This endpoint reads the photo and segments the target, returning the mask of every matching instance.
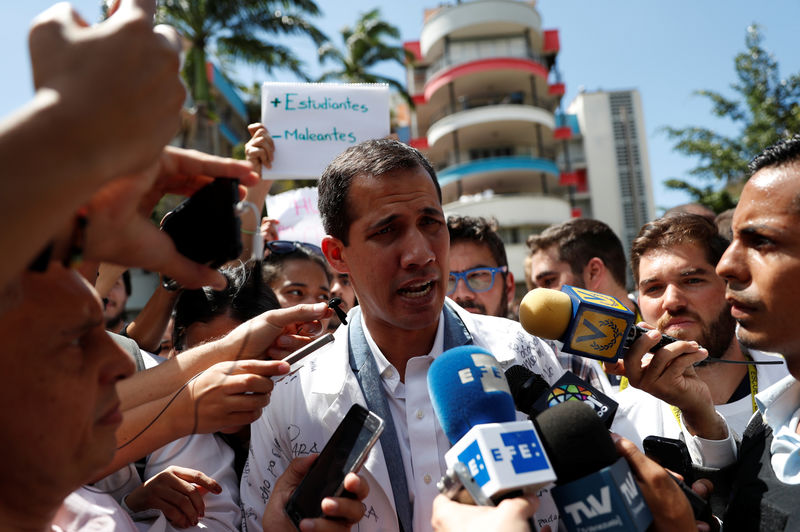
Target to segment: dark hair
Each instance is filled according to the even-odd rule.
[[[800,134],[796,134],[790,138],[784,139],[765,149],[752,160],[748,166],[751,176],[763,168],[770,167],[780,166],[794,162],[800,162]]]
[[[716,214],[713,209],[699,203],[687,203],[675,206],[665,211],[663,217],[672,216],[681,213],[688,213],[703,216],[712,221],[714,221]]]
[[[130,296],[132,292],[131,275],[129,270],[125,270],[122,274],[122,278],[125,288],[126,296]]]
[[[720,235],[729,241],[733,240],[732,227],[732,218],[736,208],[730,208],[718,214],[715,219],[714,222]]]
[[[268,287],[282,273],[287,262],[294,260],[303,260],[313,262],[320,266],[324,272],[329,283],[332,281],[332,275],[325,258],[299,242],[292,251],[285,253],[278,253],[272,252],[263,259],[262,271],[263,281]]]
[[[199,322],[206,323],[219,316],[226,315],[242,323],[269,310],[281,308],[274,293],[262,279],[260,273],[254,273],[252,264],[219,269],[229,283],[223,291],[215,291],[208,287],[196,290],[185,290],[179,296],[176,302],[174,313],[175,319],[173,333],[173,344],[176,350],[183,349],[186,331],[190,325]]]
[[[559,254],[559,260],[568,263],[572,271],[578,277],[582,276],[584,268],[592,258],[597,257],[601,259],[617,284],[626,287],[626,262],[624,250],[621,241],[608,225],[598,220],[579,218],[548,227],[542,233],[528,237],[527,243],[531,250],[531,254],[556,246]]]
[[[441,192],[435,171],[428,160],[416,149],[399,141],[391,139],[378,139],[363,142],[347,149],[333,160],[324,171],[318,183],[318,207],[326,233],[342,241],[344,245],[348,245],[349,228],[352,221],[347,199],[352,180],[357,176],[377,178],[397,170],[421,168],[427,172],[433,181],[440,203],[442,199]]]
[[[488,220],[482,217],[474,217],[453,215],[448,217],[447,222],[451,246],[458,241],[464,241],[473,242],[487,246],[494,260],[498,266],[508,266],[508,262],[504,245],[497,231],[498,224],[495,218]]]
[[[716,266],[730,242],[719,234],[716,225],[703,216],[686,213],[678,213],[671,216],[659,218],[644,225],[640,230],[631,247],[631,265],[635,281],[639,282],[638,267],[642,256],[649,251],[657,249],[668,250],[674,246],[684,244],[694,244],[703,249],[709,264]]]

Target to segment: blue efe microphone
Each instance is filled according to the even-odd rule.
[[[444,456],[449,469],[459,462],[464,464],[485,496],[495,500],[518,490],[533,491],[555,480],[555,475],[531,421],[518,421],[513,398],[504,375],[496,359],[486,349],[471,345],[450,349],[435,359],[428,372],[428,387],[434,410],[443,429],[453,446]]]
[[[428,387],[434,410],[441,425],[451,444],[455,444],[475,425],[487,423],[500,423],[516,421],[516,409],[507,381],[495,357],[487,350],[475,345],[467,345],[450,349],[435,359],[427,374]]]

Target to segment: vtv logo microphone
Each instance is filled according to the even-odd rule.
[[[580,501],[566,505],[563,510],[568,513],[576,525],[581,525],[583,518],[591,519],[600,515],[608,514],[612,512],[612,508],[610,490],[608,486],[603,486],[600,491],[600,500],[597,499],[594,494],[588,496],[585,501]]]
[[[620,490],[629,506],[633,504],[639,497],[639,492],[635,483],[635,480],[630,472],[626,477],[624,482],[620,486]]]

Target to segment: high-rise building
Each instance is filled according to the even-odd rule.
[[[655,212],[641,98],[637,90],[612,91],[582,92],[569,104],[567,118],[571,120],[577,119],[578,133],[568,144],[562,159],[569,159],[572,169],[585,170],[587,193],[578,200],[583,215],[601,220],[610,226],[620,238],[628,251],[630,243],[635,237],[643,224],[653,219]]]
[[[627,241],[627,206],[631,206],[630,225],[646,221],[653,209],[640,100],[635,92],[608,93],[608,123],[601,123],[594,101],[584,94],[575,103],[576,110],[568,114],[560,111],[565,88],[556,65],[560,47],[558,30],[545,30],[534,2],[507,0],[474,0],[426,10],[420,39],[404,45],[417,58],[407,68],[407,86],[417,105],[411,116],[410,143],[425,153],[437,170],[447,214],[496,217],[512,269],[518,282],[522,283],[526,236],[575,216],[591,216],[605,221]],[[593,145],[584,148],[584,142],[599,143],[605,135],[608,150],[623,149],[619,157]],[[612,136],[623,123],[620,142]],[[596,177],[593,164],[599,164]]]

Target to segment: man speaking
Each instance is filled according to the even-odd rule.
[[[446,471],[444,454],[451,445],[436,421],[427,388],[427,373],[432,361],[447,349],[471,343],[489,349],[503,368],[520,363],[552,384],[564,373],[549,345],[525,333],[517,323],[503,318],[473,315],[444,299],[448,288],[450,242],[435,170],[417,150],[399,142],[385,139],[369,141],[350,148],[335,159],[324,172],[319,183],[319,208],[327,234],[322,244],[325,255],[335,270],[349,275],[360,305],[348,315],[348,326],[337,329],[334,343],[307,359],[298,373],[275,386],[272,404],[252,427],[250,456],[242,479],[241,494],[247,530],[260,530],[263,510],[276,480],[293,457],[320,451],[351,405],[356,402],[379,414],[387,424],[378,444],[372,450],[362,470],[371,488],[359,530],[430,530],[432,503],[438,493],[436,483]]]

